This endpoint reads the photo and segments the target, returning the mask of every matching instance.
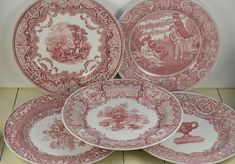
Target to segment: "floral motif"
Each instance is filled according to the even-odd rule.
[[[125,104],[121,104],[114,107],[105,107],[107,108],[103,111],[100,111],[96,117],[103,118],[105,119],[99,123],[99,125],[105,127],[114,131],[117,131],[122,130],[126,128],[128,129],[135,130],[141,129],[145,126],[144,125],[149,123],[149,121],[147,117],[143,115],[138,114],[139,110],[137,109],[128,110],[128,105],[126,102]]]
[[[46,148],[45,150],[40,150],[35,142],[31,139],[31,130],[37,122],[49,117],[54,116],[56,117],[61,114],[61,110],[67,97],[68,96],[57,95],[52,96],[47,96],[39,97],[28,102],[24,104],[15,110],[13,114],[9,117],[6,123],[5,130],[5,137],[7,144],[11,149],[15,153],[19,156],[31,163],[50,164],[66,164],[75,163],[79,164],[84,163],[92,163],[101,159],[109,155],[113,151],[91,147],[85,152],[81,151],[84,147],[77,146],[76,152],[69,152],[68,149],[62,152],[66,152],[69,154],[54,155],[53,150],[52,151]],[[82,145],[84,143],[77,143]]]
[[[206,98],[203,99],[203,98],[199,100],[198,101],[196,105],[197,105],[196,111],[200,112],[198,113],[204,113],[202,114],[210,116],[212,114],[218,112],[214,110],[216,108],[215,101],[213,100],[209,100]]]
[[[44,135],[43,141],[50,141],[50,145],[49,146],[53,149],[67,149],[71,151],[77,149],[75,148],[79,146],[83,146],[87,145],[83,142],[81,141],[79,141],[74,137],[70,134],[68,132],[65,128],[62,121],[55,118],[53,124],[49,126],[49,130],[45,130],[43,131]]]
[[[181,89],[183,90],[186,86],[187,87],[191,85],[191,76],[189,76],[185,74],[181,74],[178,79],[180,80],[177,82],[177,85],[178,89],[182,90]]]
[[[144,148],[160,142],[178,129],[180,125],[182,117],[182,110],[177,100],[166,90],[145,81],[131,80],[110,80],[103,82],[95,83],[79,90],[72,95],[64,105],[63,115],[64,123],[71,133],[92,145],[96,145],[107,149],[124,150],[131,150]],[[89,98],[89,94],[93,96],[93,91],[87,95],[83,95],[86,90],[93,90],[97,88],[96,93],[101,98],[92,100]],[[155,91],[152,96],[156,98],[158,94],[160,98],[156,101],[149,101],[149,97],[145,93],[150,90],[154,90]],[[112,137],[111,135],[117,133],[130,134],[130,138],[128,135],[125,139]],[[79,108],[76,107],[79,103]],[[147,113],[141,113],[145,111]],[[133,136],[132,133],[136,133]],[[143,104],[144,108],[141,107]]]
[[[46,40],[47,50],[53,59],[59,62],[64,63],[71,63],[69,64],[75,63],[81,60],[86,60],[91,48],[90,44],[87,41],[87,34],[86,30],[82,28],[77,25],[72,25],[68,23],[64,22],[61,22],[51,27],[51,31],[48,36]]]

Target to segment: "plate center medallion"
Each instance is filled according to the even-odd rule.
[[[127,103],[123,104],[117,105],[113,107],[111,106],[106,107],[104,111],[100,111],[97,115],[97,117],[103,119],[103,120],[99,122],[99,126],[103,126],[105,128],[114,131],[119,131],[124,129],[128,129],[133,130],[141,129],[145,126],[144,125],[149,123],[148,117],[144,115],[139,114],[139,109],[134,108],[130,110],[128,110],[129,107]]]
[[[120,98],[116,98],[118,99],[113,99],[106,102],[106,103],[99,106],[89,112],[87,117],[87,121],[89,125],[108,137],[114,139],[119,140],[123,140],[123,135],[128,140],[134,139],[138,137],[143,134],[151,128],[157,125],[159,120],[157,113],[153,110],[146,107],[134,100],[130,99]]]
[[[201,44],[201,39],[200,32],[198,28],[192,20],[187,16],[185,14],[173,11],[159,11],[151,14],[145,17],[140,21],[136,25],[133,29],[131,35],[129,42],[129,51],[131,52],[131,56],[140,69],[144,71],[149,74],[157,76],[157,75],[166,76],[174,74],[183,71],[193,63],[197,57],[200,50]]]
[[[50,28],[51,32],[50,31],[49,35],[46,40],[47,50],[52,58],[53,59],[61,63],[74,64],[80,61],[86,60],[89,53],[91,49],[91,45],[90,44],[87,40],[88,40],[87,36],[88,34],[85,29],[77,25],[71,24],[64,22],[62,22],[55,25]]]
[[[37,45],[38,46],[37,53],[33,59],[36,64],[45,71],[49,71],[54,74],[66,72],[71,73],[79,72],[79,77],[88,77],[88,75],[92,75],[93,72],[98,69],[102,60],[102,51],[104,44],[104,34],[102,29],[88,14],[80,13],[72,17],[67,14],[57,14],[55,15],[49,14],[46,19],[38,24],[35,28],[36,34],[38,38]]]

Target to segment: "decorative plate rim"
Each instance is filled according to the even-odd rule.
[[[33,98],[25,102],[17,107],[9,114],[8,115],[7,120],[6,118],[3,130],[3,140],[7,147],[10,151],[11,152],[20,159],[30,163],[33,164],[39,164],[39,163],[32,161],[18,154],[10,145],[7,139],[5,131],[6,131],[6,125],[10,117],[12,117],[12,116],[16,111],[17,113],[18,108],[19,108],[28,104],[28,103],[38,99],[43,98],[49,97],[49,98],[57,96],[55,95],[63,97],[69,97],[65,94],[58,94],[54,95],[46,95]],[[102,160],[106,158],[115,152],[111,150],[109,150],[110,152],[103,156],[103,157],[90,162],[88,163],[92,163],[91,164]]]
[[[174,94],[173,94],[166,89],[159,86],[156,87],[160,87],[163,90],[167,92],[175,99],[179,106],[181,110],[181,112],[180,116],[181,116],[179,124],[177,126],[173,132],[163,139],[159,141],[149,145],[145,146],[138,147],[132,148],[112,148],[98,145],[91,143],[90,142],[83,139],[77,136],[72,131],[66,124],[64,116],[65,106],[62,108],[62,121],[67,130],[76,138],[86,143],[87,144],[104,149],[113,150],[122,151],[126,151],[137,150],[147,148],[158,144],[166,140],[172,136],[180,127],[182,123],[183,115],[183,110],[179,102],[179,101]],[[111,79],[113,80],[102,81],[104,82],[121,81],[135,81],[144,82],[152,85],[152,84],[145,80],[127,79]],[[76,91],[68,97],[64,104],[65,104],[69,101],[69,99],[79,91],[85,89],[83,88],[89,87],[93,85],[100,83],[101,82],[96,82],[81,88]]]
[[[23,160],[32,164],[39,164],[41,163],[37,163],[29,160],[28,159],[21,156],[14,151],[10,146],[7,140],[6,141],[5,133],[3,133],[4,142],[9,150],[15,155],[19,158]],[[90,164],[101,161],[102,160],[106,158],[115,152],[111,150],[109,151],[112,151],[108,154],[104,156],[103,157],[96,160],[92,162],[90,162]]]
[[[20,71],[24,76],[28,80],[35,86],[39,88],[41,90],[46,92],[50,94],[56,94],[61,93],[61,92],[49,90],[49,89],[43,87],[32,80],[24,71],[18,59],[16,54],[15,41],[15,37],[20,23],[25,14],[34,6],[41,1],[43,1],[44,0],[40,0],[33,2],[21,12],[21,14],[18,18],[15,25],[14,26],[12,38],[12,50],[15,61],[15,62],[20,70]],[[109,9],[99,2],[95,0],[88,0],[96,4],[109,14],[110,17],[114,20],[115,24],[116,25],[119,32],[120,37],[121,49],[118,63],[115,69],[116,70],[111,73],[113,74],[106,79],[113,79],[119,72],[124,56],[124,43],[122,38],[123,34],[123,32],[119,23],[116,17],[111,13]],[[69,88],[68,90],[68,94],[71,94]]]
[[[202,97],[208,98],[214,101],[219,102],[222,104],[229,109],[234,112],[235,112],[230,106],[221,101],[222,102],[220,102],[221,98],[220,99],[220,100],[215,99],[215,98],[208,96],[198,93],[194,93],[186,91],[173,91],[170,93],[175,94],[187,94],[199,96],[204,96]],[[144,149],[143,149],[145,152],[149,154],[162,160],[164,160],[172,163],[181,164],[186,164],[188,163],[181,162],[170,160],[155,154]],[[207,164],[214,164],[222,162],[231,158],[234,157],[235,153],[234,151],[234,153],[227,157],[216,161],[204,163]]]
[[[174,92],[187,91],[196,86],[201,82],[206,79],[206,78],[213,70],[217,64],[215,63],[218,63],[218,59],[220,55],[221,51],[221,39],[218,23],[217,25],[216,20],[210,13],[209,8],[205,5],[203,1],[199,0],[185,0],[193,3],[198,5],[199,6],[206,12],[207,16],[211,19],[216,30],[216,33],[218,41],[217,50],[215,59],[217,59],[213,62],[212,66],[207,69],[207,71],[203,77],[199,77],[201,78],[189,86],[182,88],[184,89],[179,89],[177,88],[172,90],[171,88],[169,91]],[[121,26],[121,22],[125,15],[131,11],[131,10],[137,6],[142,3],[144,3],[144,1],[138,1],[134,3],[126,10],[125,10],[119,18],[118,21],[122,30],[122,24]],[[125,49],[128,49],[128,46],[125,45],[124,47],[123,45],[123,62],[125,57],[125,56],[129,56],[128,59],[131,58],[131,60],[133,60],[129,53],[129,49],[128,52],[128,54],[125,53]],[[118,74],[120,75],[121,79],[128,79],[128,76],[125,76],[122,70],[121,71],[122,64],[121,67],[119,69]],[[141,75],[141,76],[138,75],[134,77],[136,77],[144,79],[150,82],[153,80],[148,78],[147,78]],[[163,87],[165,86],[160,86],[162,87],[168,90],[168,88]],[[125,40],[125,38],[123,35],[122,39]],[[152,84],[159,85],[158,83],[154,83]],[[123,41],[123,44],[125,44],[126,41]],[[154,78],[155,78],[155,76],[151,77]],[[142,69],[141,72],[143,72]],[[167,10],[169,9],[164,9]],[[127,39],[129,38],[128,36]],[[150,76],[152,75],[147,75]],[[184,0],[180,0],[182,1]],[[160,9],[159,11],[161,11]],[[156,10],[155,12],[157,12]],[[164,78],[163,76],[162,78]],[[161,75],[160,76],[161,78]]]

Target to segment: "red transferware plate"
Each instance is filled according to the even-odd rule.
[[[88,144],[93,145],[97,147],[114,150],[129,150],[140,149],[154,145],[161,142],[177,131],[181,123],[182,111],[177,99],[169,92],[162,88],[151,84],[145,81],[127,80],[113,80],[111,81],[101,82],[90,85],[79,90],[69,97],[66,102],[62,111],[62,115],[65,126],[74,136]]]
[[[6,145],[18,156],[23,159],[31,163],[50,164],[77,164],[92,163],[100,160],[106,157],[112,153],[112,151],[98,148],[88,145],[72,136],[66,129],[63,124],[61,115],[61,111],[65,101],[67,97],[61,96],[55,95],[57,96],[45,96],[34,99],[24,104],[15,110],[10,116],[7,121],[5,125],[4,137]]]
[[[209,97],[204,96],[190,93],[176,92],[174,94],[179,100],[184,111],[183,122],[181,126],[178,131],[167,140],[158,145],[146,149],[144,150],[148,152],[154,156],[175,163],[200,164],[204,164],[219,163],[235,155],[235,113],[232,109],[220,102]]]
[[[119,21],[123,32],[123,38],[125,46],[124,51],[124,59],[119,74],[124,78],[144,79],[170,90],[182,90],[190,87],[201,80],[211,68],[216,61],[219,44],[219,38],[215,22],[204,8],[193,0],[148,0],[140,3],[126,11]]]
[[[25,11],[20,18],[15,28],[13,43],[13,47],[16,60],[20,68],[26,77],[36,85],[41,88],[49,92],[58,93],[72,92],[81,87],[87,84],[112,78],[114,77],[118,70],[122,59],[122,50],[121,31],[118,23],[114,17],[102,6],[94,0],[80,0],[72,1],[50,0],[38,0]]]

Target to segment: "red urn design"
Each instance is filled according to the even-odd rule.
[[[183,136],[179,138],[175,138],[174,143],[177,144],[185,144],[190,143],[203,142],[204,140],[205,139],[199,136],[194,136],[190,135],[190,132],[195,129],[199,126],[197,122],[183,122],[181,126],[178,131],[178,132],[183,133]]]

